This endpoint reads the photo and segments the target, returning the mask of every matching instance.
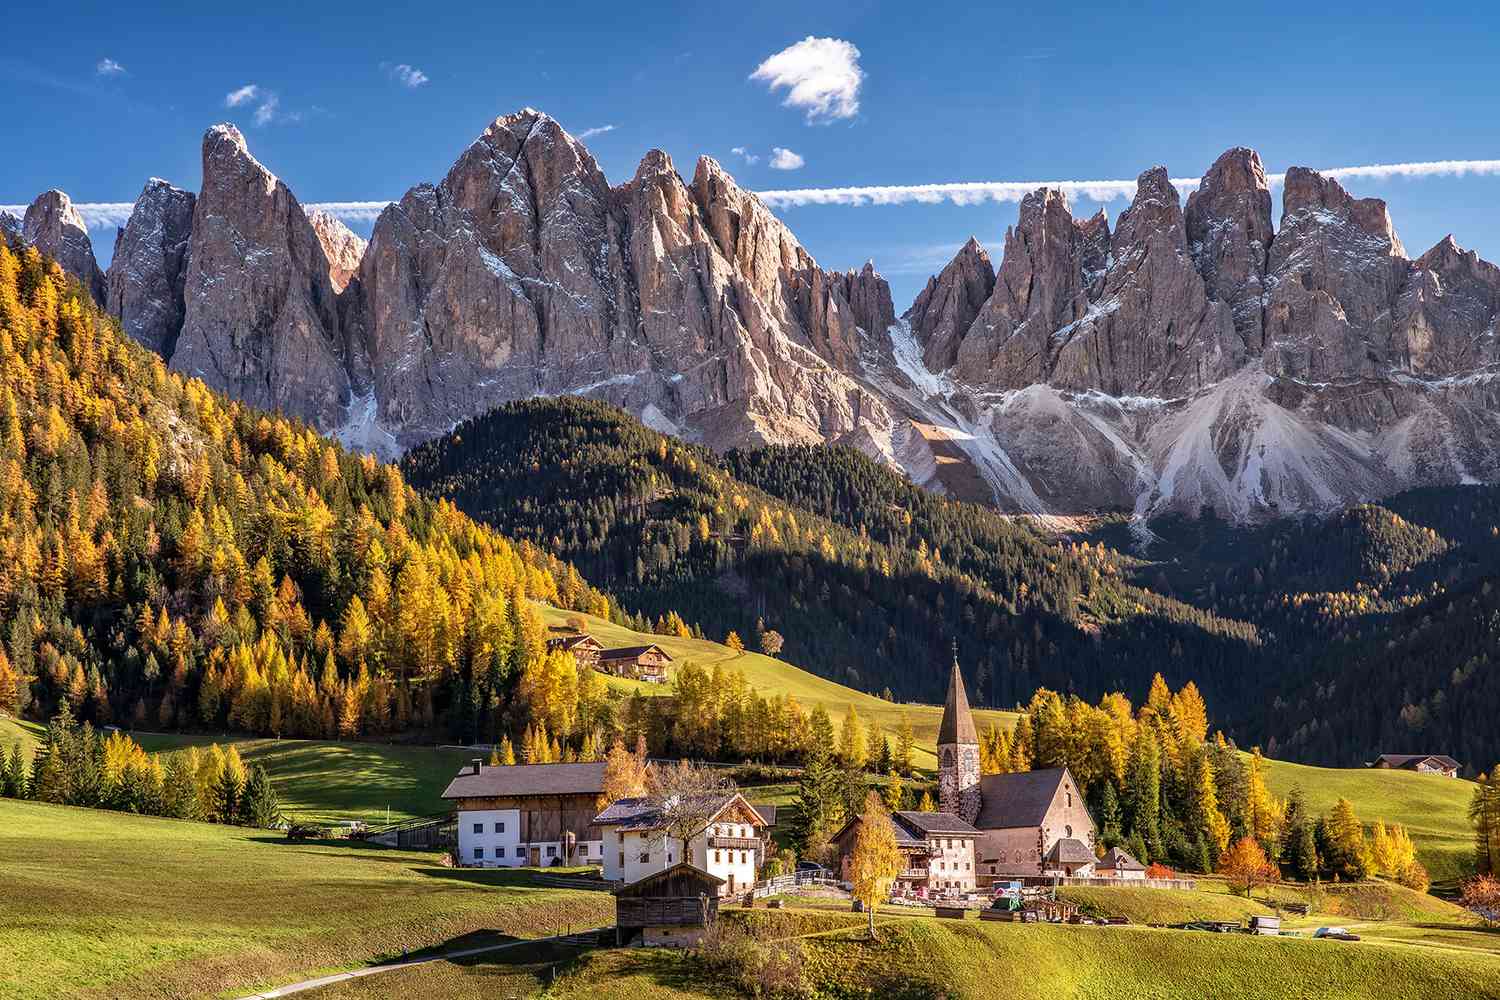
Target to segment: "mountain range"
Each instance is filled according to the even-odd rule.
[[[202,188],[196,195],[154,178],[146,184],[102,274],[79,216],[64,193],[47,191],[26,212],[20,232],[78,278],[133,336],[183,371],[252,404],[300,417],[349,444],[390,458],[502,403],[539,395],[586,395],[622,406],[651,427],[714,448],[831,442],[851,445],[937,492],[1041,517],[1124,510],[1145,542],[1155,515],[1205,511],[1239,524],[1338,508],[1413,487],[1500,480],[1500,269],[1446,239],[1414,260],[1406,255],[1382,200],[1353,198],[1335,180],[1295,166],[1285,174],[1280,223],[1273,226],[1270,183],[1255,151],[1233,148],[1217,159],[1184,205],[1163,167],[1141,173],[1133,202],[1119,218],[1075,219],[1062,192],[1042,188],[1024,198],[996,268],[987,250],[971,239],[900,316],[873,262],[852,271],[822,269],[778,217],[711,158],[701,157],[688,181],[663,151],[649,151],[629,181],[611,186],[586,148],[549,116],[529,108],[493,121],[437,184],[418,184],[380,214],[368,244],[326,213],[308,213],[229,124],[204,134]]]

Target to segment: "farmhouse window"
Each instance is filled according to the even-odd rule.
[[[715,850],[713,859],[715,863],[721,863],[721,851]]]
[[[618,861],[619,867],[623,870],[625,863],[625,856],[623,852],[620,852]]]
[[[639,862],[643,864],[649,863],[650,859],[649,851],[643,852],[639,855]]]
[[[474,857],[476,860],[480,860],[484,858],[484,848],[480,847],[476,847],[474,850]]]
[[[478,834],[482,834],[484,831],[484,827],[483,823],[473,823],[473,833]]]
[[[502,822],[496,822],[494,832],[498,834],[503,834],[505,831],[505,824]]]
[[[547,857],[555,857],[557,853],[557,848],[553,845],[549,845],[547,848]]]

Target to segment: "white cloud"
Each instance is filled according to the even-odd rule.
[[[800,155],[788,149],[780,147],[774,147],[768,164],[772,169],[781,170],[794,170],[805,166],[805,159]]]
[[[240,106],[253,101],[260,95],[261,90],[257,85],[252,83],[241,87],[227,94],[224,99],[225,106],[231,108]]]
[[[809,124],[854,117],[859,111],[859,91],[865,76],[858,63],[860,51],[844,39],[809,37],[765,59],[750,76],[751,81],[765,82],[772,92],[785,87],[788,92],[783,102],[785,106],[802,109]]]
[[[100,60],[96,66],[96,74],[100,76],[112,76],[123,75],[127,72],[122,65],[113,59],[107,57]]]
[[[1043,187],[1060,189],[1071,197],[1105,203],[1118,199],[1131,199],[1136,191],[1137,181],[1121,179],[1085,181],[1027,181],[1011,182],[989,181],[928,184],[775,190],[758,193],[760,198],[772,207],[818,204],[859,206],[951,202],[962,206],[989,202],[1018,202],[1031,192]],[[1338,179],[1486,175],[1500,175],[1500,160],[1449,160],[1339,167],[1320,170],[1321,175]],[[1199,187],[1200,178],[1171,178],[1171,183],[1185,194]],[[1267,174],[1270,185],[1277,186],[1284,181],[1285,173]]]
[[[613,124],[607,124],[602,126],[588,128],[579,133],[577,138],[581,140],[585,140],[592,137],[610,132],[615,130],[617,126]]]
[[[1134,195],[1136,180],[1082,181],[981,182],[952,184],[759,191],[757,196],[772,206],[818,204],[851,205],[953,202],[971,204],[987,201],[1016,201],[1040,187],[1059,187],[1075,195],[1103,202]],[[1419,178],[1441,176],[1500,176],[1500,160],[1450,160],[1338,167],[1319,171],[1328,177],[1385,179],[1396,177]],[[108,229],[125,224],[133,208],[133,202],[115,203],[74,203],[90,229]],[[305,208],[323,210],[350,223],[372,222],[391,201],[387,200],[310,203]],[[941,258],[943,264],[952,256],[950,247],[917,248],[912,255],[918,261]],[[22,218],[27,205],[0,205],[0,211]],[[1180,189],[1191,190],[1198,186],[1198,178],[1173,180]],[[1272,186],[1280,186],[1286,175],[1279,173],[1267,175]],[[747,155],[740,146],[733,148],[736,155]]]
[[[254,123],[258,126],[267,125],[276,119],[279,105],[278,96],[274,93],[265,93],[254,114]],[[293,114],[290,118],[294,121],[301,121],[301,114]]]
[[[383,63],[382,67],[387,69],[389,75],[407,88],[415,89],[429,82],[429,77],[421,70],[408,64],[397,64],[393,66]]]
[[[760,155],[749,152],[745,147],[736,146],[731,149],[731,153],[739,157],[748,165],[754,165],[761,159]]]

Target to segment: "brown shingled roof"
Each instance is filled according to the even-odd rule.
[[[441,797],[448,799],[506,796],[583,794],[599,794],[603,791],[605,762],[594,762],[496,766],[481,765],[478,774],[472,773],[472,766],[467,767],[451,781]]]
[[[946,744],[978,744],[978,739],[961,672],[956,657],[952,667],[949,688],[937,740],[939,746]]]

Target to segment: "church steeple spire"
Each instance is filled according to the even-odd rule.
[[[978,738],[955,650],[948,692],[938,736],[940,809],[972,824],[977,819],[982,803]]]
[[[946,744],[978,744],[978,738],[957,657],[955,651],[946,700],[937,742],[940,747]]]

